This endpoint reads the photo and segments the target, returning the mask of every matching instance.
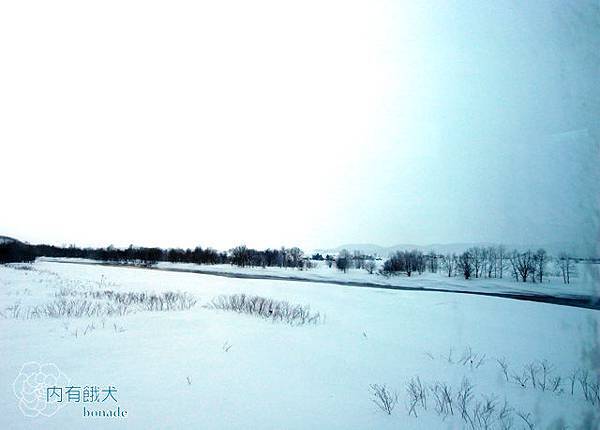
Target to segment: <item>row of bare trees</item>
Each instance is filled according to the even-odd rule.
[[[510,254],[503,245],[498,246],[482,247],[472,247],[460,254],[448,254],[439,256],[441,269],[448,276],[454,276],[463,275],[466,279],[487,277],[488,278],[503,278],[510,256]]]
[[[390,274],[403,273],[410,277],[415,272],[421,274],[425,271],[427,266],[426,257],[421,251],[415,250],[409,251],[398,251],[392,255],[389,259],[384,262],[382,272],[385,274]]]
[[[460,254],[448,254],[440,256],[442,270],[448,277],[455,276],[462,276],[466,279],[477,278],[503,278],[507,271],[518,282],[537,282],[542,283],[548,274],[548,266],[552,261],[562,277],[564,283],[568,284],[575,272],[575,260],[569,254],[564,252],[553,258],[543,249],[522,251],[514,250],[509,252],[503,245],[492,247],[472,247]]]
[[[454,253],[441,255],[432,250],[426,254],[417,250],[406,250],[396,252],[385,261],[379,272],[386,275],[403,274],[411,276],[415,273],[421,274],[427,270],[433,273],[441,272],[448,277],[460,276],[466,279],[477,278],[502,278],[509,275],[519,282],[542,283],[548,274],[548,266],[553,263],[555,274],[561,276],[564,283],[568,285],[576,274],[576,259],[566,252],[561,253],[555,257],[551,257],[544,249],[520,251],[516,250],[508,251],[504,245],[483,247],[472,247],[459,254]],[[136,262],[151,265],[159,261],[180,262],[203,264],[217,264],[228,263],[243,267],[288,267],[302,269],[313,267],[313,261],[298,247],[289,248],[258,250],[241,245],[232,249],[227,253],[217,251],[211,248],[179,249],[167,249],[140,247],[116,248],[112,246],[105,248],[97,248],[59,247],[47,245],[30,245],[14,240],[5,240],[0,246],[0,263],[16,261],[32,261],[38,256],[84,258],[123,263]],[[351,268],[362,269],[371,274],[379,268],[374,257],[357,250],[351,252],[343,248],[336,257],[314,254],[313,259],[324,260],[329,267],[334,266],[344,272]]]
[[[471,247],[461,253],[450,253],[442,255],[432,251],[426,254],[416,250],[408,251],[399,251],[390,256],[384,263],[379,272],[386,275],[403,274],[410,276],[414,273],[422,274],[426,270],[433,273],[442,273],[448,277],[459,276],[466,279],[479,278],[502,278],[508,275],[518,282],[543,283],[550,271],[549,267],[552,262],[554,266],[554,274],[561,276],[565,284],[570,283],[571,279],[575,274],[575,266],[576,260],[569,254],[564,252],[555,257],[551,257],[544,249],[520,251],[516,250],[510,251],[503,245],[484,247]]]
[[[342,249],[335,259],[330,259],[328,254],[326,260],[330,268],[334,262],[336,267],[336,268],[345,273],[351,268],[362,269],[366,270],[370,275],[376,270],[377,266],[374,260],[374,257],[370,255],[366,255],[358,250],[351,252],[346,249]]]
[[[298,247],[275,249],[257,250],[249,248],[244,245],[240,245],[230,250],[229,255],[229,262],[240,267],[275,267],[296,268],[300,269],[309,268],[312,264],[309,259],[304,257],[304,252]]]

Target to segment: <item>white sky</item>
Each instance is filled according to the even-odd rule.
[[[362,241],[382,244],[481,241],[536,242],[562,241],[597,233],[597,195],[593,160],[598,160],[598,29],[558,2],[497,2],[444,6],[446,2],[342,1],[98,1],[5,1],[0,4],[0,126],[2,202],[0,233],[33,242],[109,245],[211,246],[223,249],[242,243],[258,247],[294,245],[310,248]]]

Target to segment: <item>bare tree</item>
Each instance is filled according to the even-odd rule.
[[[482,278],[486,276],[488,268],[488,248],[481,248],[481,266],[480,273]]]
[[[426,261],[425,257],[421,251],[413,250],[410,254],[413,261],[415,270],[420,274],[423,274],[426,268]]]
[[[331,268],[333,264],[335,259],[330,255],[328,253],[325,258],[326,263],[329,268]]]
[[[377,266],[374,260],[370,259],[366,261],[363,266],[366,271],[370,274],[374,274],[373,273]]]
[[[470,279],[473,272],[473,259],[471,254],[469,250],[467,250],[460,255],[458,259],[457,265],[466,280]]]
[[[570,283],[570,279],[574,271],[575,267],[574,261],[570,254],[566,252],[561,252],[558,257],[555,261],[555,263],[559,269],[562,275],[563,281],[566,285]]]
[[[485,256],[487,272],[487,277],[491,279],[493,273],[495,278],[497,276],[496,269],[497,258],[496,255],[496,248],[494,247],[489,247],[485,249]]]
[[[339,253],[335,261],[336,267],[340,270],[346,273],[349,268],[351,267],[352,261],[352,256],[348,250],[346,249],[342,249]]]
[[[572,371],[567,378],[570,382],[570,387],[571,395],[575,394],[574,393],[574,390],[575,384],[578,379],[581,369],[577,368],[572,370]]]
[[[528,250],[528,251],[521,253],[515,250],[511,255],[509,259],[511,264],[514,276],[517,281],[520,279],[524,282],[526,282],[531,273],[535,271],[534,261],[532,252]]]
[[[425,269],[425,259],[421,251],[413,250],[411,251],[399,251],[393,254],[389,259],[384,262],[383,271],[388,274],[395,274],[399,272],[403,272],[410,277],[415,270],[421,275]]]
[[[471,257],[471,260],[473,271],[475,278],[479,277],[481,273],[482,265],[484,261],[482,248],[478,247],[473,247],[466,251],[468,251]]]
[[[496,263],[496,269],[498,274],[500,278],[503,278],[503,271],[505,267],[506,261],[506,253],[507,255],[506,248],[502,245],[500,245],[496,247],[495,253],[497,262]]]
[[[447,254],[441,257],[441,265],[445,273],[447,273],[448,277],[452,276],[455,270],[455,268],[457,264],[457,258],[455,254]]]
[[[303,261],[304,254],[302,250],[301,249],[297,247],[292,247],[294,248],[289,249],[289,253],[291,261],[291,265],[294,267],[301,267],[301,265]]]
[[[437,253],[433,250],[431,250],[427,255],[426,257],[428,265],[428,270],[432,273],[437,273],[438,271],[438,263],[439,261]]]
[[[540,248],[536,252],[534,255],[534,262],[539,283],[542,283],[544,275],[546,272],[546,266],[548,262],[549,258],[545,250]]]
[[[230,250],[232,263],[236,265],[241,267],[245,267],[249,262],[249,253],[247,247],[244,245],[240,245]]]
[[[354,267],[357,269],[361,269],[364,267],[365,257],[361,251],[359,250],[354,250],[353,255],[353,259]]]

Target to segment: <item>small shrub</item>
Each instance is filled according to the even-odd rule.
[[[507,382],[509,382],[508,365],[506,358],[502,357],[503,358],[496,359],[496,360],[498,364],[501,368]]]
[[[456,403],[459,410],[464,421],[467,422],[471,421],[471,417],[469,413],[470,405],[473,398],[473,386],[467,378],[463,378],[462,382],[456,397]]]
[[[390,415],[394,409],[398,402],[398,393],[389,391],[385,385],[372,384],[370,387],[372,394],[371,400],[383,411]]]
[[[485,363],[487,355],[473,352],[472,348],[469,346],[464,351],[459,363],[465,366],[469,365],[468,366],[472,369],[476,369]]]
[[[188,310],[196,304],[196,299],[187,293],[180,293],[168,292],[157,294],[130,292],[121,293],[110,290],[94,291],[79,291],[62,287],[55,295],[57,299],[49,303],[23,308],[16,304],[7,308],[3,315],[16,319],[64,318],[122,316],[138,311],[163,311]]]
[[[418,416],[417,409],[419,406],[425,410],[427,410],[427,389],[425,385],[421,383],[420,377],[412,378],[407,385],[406,389],[408,396],[408,411],[409,415],[413,414],[416,418]]]
[[[451,388],[448,384],[444,383],[437,382],[429,388],[431,392],[435,403],[435,410],[439,415],[443,415],[445,419],[449,415],[454,415],[453,404],[452,392]]]
[[[309,306],[297,305],[290,304],[286,301],[279,301],[259,296],[250,296],[243,294],[238,294],[234,295],[222,295],[214,298],[208,307],[215,309],[219,309],[252,315],[274,321],[279,321],[294,325],[315,324],[321,321],[321,314],[311,312]]]
[[[520,417],[525,424],[529,430],[534,430],[535,426],[533,422],[533,418],[531,417],[531,413],[522,411],[519,411],[516,413],[518,417]]]

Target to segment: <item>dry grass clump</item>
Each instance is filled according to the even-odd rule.
[[[311,312],[310,307],[303,305],[295,305],[285,301],[280,301],[259,296],[252,296],[244,294],[237,294],[233,295],[222,295],[214,298],[208,307],[218,309],[248,314],[274,321],[278,321],[293,325],[315,324],[321,321],[321,315],[317,312]]]

